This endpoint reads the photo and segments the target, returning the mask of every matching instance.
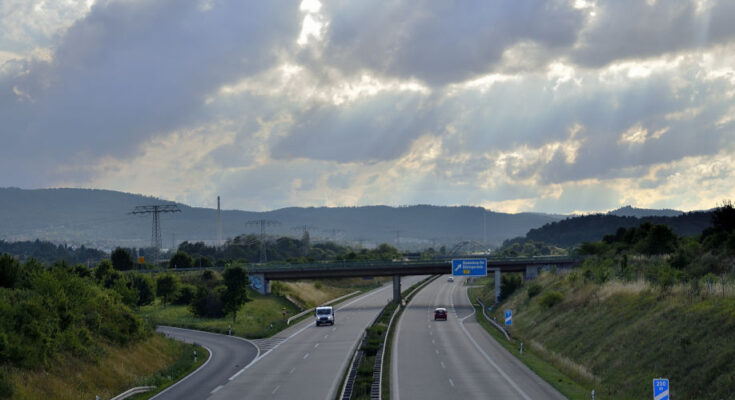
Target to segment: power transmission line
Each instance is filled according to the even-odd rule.
[[[154,248],[156,260],[162,246],[162,242],[160,225],[159,214],[164,213],[170,213],[181,212],[177,205],[173,204],[167,205],[136,206],[130,214],[152,214],[153,219],[152,223],[151,240],[151,246]]]
[[[280,225],[280,221],[261,219],[259,220],[251,220],[246,223],[246,225],[260,225],[260,263],[266,263],[267,259],[265,241],[265,231],[266,226]]]

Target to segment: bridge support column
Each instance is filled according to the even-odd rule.
[[[264,275],[258,274],[249,275],[250,282],[250,286],[259,293],[265,295],[270,293],[270,281],[265,278]]]
[[[501,272],[500,268],[496,268],[498,269],[494,269],[495,291],[495,304],[499,303],[499,301],[501,294]]]
[[[528,267],[527,265],[524,274],[524,280],[530,280],[534,279],[538,277],[539,271],[539,266],[530,265]]]
[[[401,285],[400,276],[398,275],[394,275],[393,278],[393,301],[399,304],[400,304],[401,300]]]

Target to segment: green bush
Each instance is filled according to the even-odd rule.
[[[503,274],[501,278],[501,295],[499,301],[501,302],[510,297],[517,289],[521,287],[523,283],[521,275],[515,274]]]
[[[550,290],[540,296],[539,300],[539,304],[544,307],[550,308],[559,303],[563,300],[563,295],[561,292],[554,290]]]
[[[178,291],[174,297],[172,304],[177,305],[190,305],[196,294],[197,288],[193,285],[183,284]]]
[[[531,284],[527,290],[528,298],[532,298],[536,296],[541,293],[542,289],[542,286],[538,284]]]

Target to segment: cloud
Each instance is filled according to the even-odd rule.
[[[329,22],[325,35],[321,61],[345,71],[369,70],[385,76],[407,79],[415,78],[436,86],[463,81],[485,74],[501,61],[505,51],[523,43],[536,43],[548,49],[561,49],[571,47],[576,41],[577,35],[586,20],[581,11],[572,7],[569,2],[558,0],[545,1],[541,7],[536,0],[506,0],[498,2],[475,1],[465,2],[440,2],[426,0],[422,1],[398,1],[384,2],[378,5],[370,1],[342,2],[325,0],[322,13]]]
[[[735,144],[735,43],[729,22],[735,5],[722,1],[518,1],[451,3],[430,1],[350,2],[240,2],[224,0],[101,1],[85,9],[86,3],[51,3],[47,13],[37,14],[29,3],[8,11],[13,1],[0,4],[0,22],[11,21],[0,37],[0,155],[0,184],[27,187],[68,186],[100,187],[150,194],[202,206],[221,194],[232,207],[260,210],[291,206],[431,203],[483,205],[509,211],[583,211],[611,209],[626,204],[688,208],[733,195],[727,183],[735,174],[728,166]]]
[[[31,60],[24,66],[24,73],[0,81],[0,120],[5,121],[0,139],[13,145],[13,152],[2,152],[15,163],[18,152],[24,157],[51,158],[57,161],[70,157],[94,158],[100,154],[128,157],[147,139],[196,122],[206,97],[223,85],[273,66],[279,59],[279,53],[292,46],[298,31],[299,9],[283,2],[242,3],[238,2],[216,2],[204,10],[197,3],[166,0],[153,2],[109,2],[95,5],[87,16],[70,27],[61,38],[50,62]],[[24,96],[7,95],[11,87]]]
[[[735,15],[735,3],[727,0],[703,0],[699,1],[661,0],[651,1],[629,0],[617,0],[613,1],[599,1],[594,8],[594,15],[581,34],[580,41],[573,53],[573,58],[577,63],[590,67],[600,67],[616,61],[632,59],[643,59],[730,42],[735,36],[735,25],[731,23]]]

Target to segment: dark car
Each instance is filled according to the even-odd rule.
[[[434,320],[447,320],[447,312],[445,308],[436,308],[434,312]]]

